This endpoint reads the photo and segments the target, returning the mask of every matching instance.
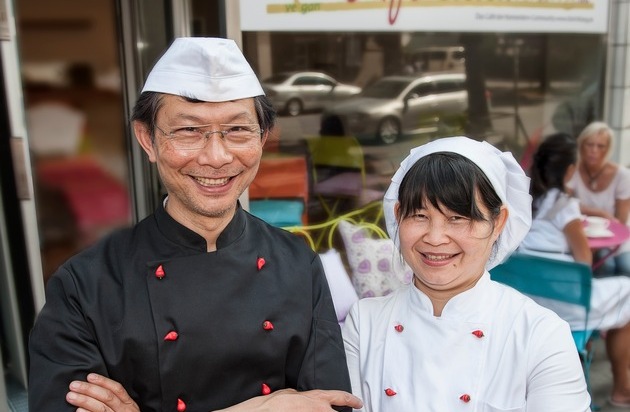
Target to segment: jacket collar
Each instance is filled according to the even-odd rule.
[[[197,250],[204,253],[207,249],[207,245],[205,240],[202,236],[178,222],[169,215],[164,206],[165,202],[160,203],[154,214],[159,231],[166,237],[175,243],[186,248]],[[232,243],[241,236],[245,228],[246,222],[246,213],[242,208],[240,202],[238,202],[235,214],[230,222],[219,236],[217,240],[217,250],[227,246]]]

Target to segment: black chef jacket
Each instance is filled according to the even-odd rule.
[[[121,383],[143,411],[207,411],[227,407],[256,396],[283,388],[350,390],[342,338],[322,266],[318,256],[300,239],[284,230],[273,227],[238,208],[234,218],[218,238],[216,251],[208,253],[205,239],[172,219],[161,205],[156,212],[133,227],[115,233],[74,257],[60,267],[47,283],[45,306],[38,316],[30,337],[29,409],[34,412],[75,410],[64,400],[71,380],[84,380],[89,372],[100,373]]]

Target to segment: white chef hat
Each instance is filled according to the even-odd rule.
[[[497,242],[496,249],[485,266],[488,270],[499,264],[516,249],[529,230],[532,221],[531,210],[532,197],[529,193],[529,179],[510,152],[502,152],[487,142],[481,142],[465,137],[456,137],[442,138],[412,149],[409,156],[401,162],[400,167],[393,177],[390,185],[384,197],[384,211],[388,234],[399,248],[398,229],[398,223],[395,216],[394,207],[398,200],[399,187],[408,170],[421,158],[430,154],[438,152],[450,152],[459,154],[474,162],[483,172],[489,180],[500,199],[507,207],[509,214],[505,227]]]
[[[176,39],[155,65],[149,74],[142,92],[149,91],[164,93],[188,97],[209,102],[222,102],[264,95],[264,92],[257,77],[234,41],[229,39],[216,38],[189,37]]]

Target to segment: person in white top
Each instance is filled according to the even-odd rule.
[[[413,282],[384,297],[362,299],[353,306],[346,320],[343,333],[353,393],[364,400],[363,411],[385,411],[570,412],[590,411],[590,397],[568,324],[554,313],[513,289],[491,280],[488,270],[501,262],[514,251],[529,229],[531,222],[531,201],[528,178],[510,153],[502,152],[489,144],[464,137],[442,138],[414,149],[401,164],[385,196],[384,208],[388,232],[404,259],[414,271]]]
[[[580,207],[583,214],[593,216],[599,216],[629,224],[630,206],[630,170],[623,166],[616,164],[610,160],[613,146],[613,132],[607,124],[602,122],[592,122],[579,135],[577,141],[579,157],[577,171],[567,183],[567,192],[580,200]],[[626,242],[619,249],[613,259],[607,259],[601,267],[596,270],[597,275],[623,274],[630,277],[630,242]],[[607,249],[597,252],[597,256],[608,253]]]
[[[558,133],[549,136],[541,143],[535,155],[530,174],[532,180],[531,191],[533,198],[533,221],[531,229],[519,247],[518,252],[562,260],[575,261],[592,265],[592,256],[582,224],[578,199],[567,196],[564,189],[564,184],[576,170],[577,145],[574,138],[564,133]],[[630,408],[630,278],[623,275],[592,280],[591,306],[588,319],[587,329],[606,331],[606,348],[612,366],[613,378],[613,387],[609,402],[614,405]],[[539,303],[553,310],[570,324],[573,330],[584,330],[583,320],[584,312],[577,306],[552,300],[532,297]]]

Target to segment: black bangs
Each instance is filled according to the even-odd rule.
[[[502,203],[486,176],[477,165],[467,158],[458,154],[449,152],[438,152],[426,156],[418,160],[408,171],[403,179],[399,188],[400,219],[410,216],[420,209],[426,207],[425,202],[429,202],[434,207],[444,212],[443,207],[459,215],[478,221],[487,220],[488,216],[484,215],[478,207],[475,194],[490,212],[491,217],[498,215]]]

